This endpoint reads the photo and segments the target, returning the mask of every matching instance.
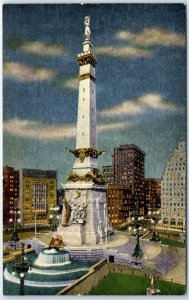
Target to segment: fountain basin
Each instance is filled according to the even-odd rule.
[[[46,249],[39,253],[43,253],[46,258],[43,265],[39,262],[38,264],[39,255],[37,258],[34,252],[26,255],[33,263],[31,271],[26,274],[25,281],[25,295],[54,295],[63,288],[69,285],[74,281],[87,273],[90,267],[95,264],[95,262],[75,261],[74,262],[70,261],[61,262],[60,264],[55,261],[51,264],[49,264],[49,257],[53,255],[53,251],[57,255],[64,256],[65,254],[65,259],[68,259],[69,252],[65,250],[50,251],[50,252]],[[4,295],[19,295],[20,284],[20,280],[18,274],[12,274],[12,269],[11,264],[6,264],[4,271],[4,282],[3,287],[4,291]]]
[[[34,262],[34,266],[47,266],[62,265],[69,264],[70,262],[69,256],[69,252],[65,250],[58,250],[54,248],[50,249],[45,249],[40,252],[38,257]]]

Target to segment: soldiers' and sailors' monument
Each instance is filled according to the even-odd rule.
[[[98,158],[103,152],[96,149],[96,94],[95,69],[97,62],[96,58],[92,51],[92,45],[90,39],[90,17],[86,16],[84,21],[85,27],[83,47],[83,52],[79,54],[77,58],[79,66],[79,86],[78,107],[77,126],[76,149],[67,149],[76,156],[72,171],[69,175],[65,187],[65,196],[63,206],[63,211],[61,223],[58,230],[65,244],[74,246],[85,245],[95,245],[106,240],[107,234],[108,221],[106,201],[106,185],[98,169]]]

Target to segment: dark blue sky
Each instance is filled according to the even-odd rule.
[[[99,159],[100,166],[111,164],[111,156],[113,149],[121,144],[137,144],[146,154],[145,173],[146,177],[161,177],[165,164],[177,145],[178,141],[186,139],[186,64],[185,31],[186,27],[185,6],[181,4],[143,4],[51,5],[20,5],[3,5],[3,45],[4,73],[3,96],[4,134],[4,164],[8,164],[18,169],[23,168],[37,168],[58,170],[59,183],[64,182],[72,168],[73,158],[64,148],[69,147],[75,147],[74,129],[76,124],[78,95],[77,82],[78,69],[77,56],[82,50],[84,27],[83,23],[85,15],[91,15],[91,38],[94,51],[97,57],[96,78],[98,121],[98,148],[106,150],[106,154]]]

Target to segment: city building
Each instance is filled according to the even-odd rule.
[[[146,208],[146,214],[153,209],[158,210],[160,209],[161,203],[161,179],[157,178],[145,178],[144,182],[145,190]]]
[[[104,179],[107,184],[111,184],[114,183],[113,171],[113,167],[111,166],[103,166],[102,169],[102,174]]]
[[[186,221],[186,146],[184,141],[178,143],[178,147],[168,161],[165,167],[163,177],[161,183],[161,219],[163,227],[168,227],[181,229],[185,229]]]
[[[129,221],[130,214],[133,206],[132,193],[131,189],[128,188],[121,185],[110,184],[109,186],[108,184],[107,195],[107,203],[109,220],[114,228],[115,226],[126,222]]]
[[[5,165],[3,168],[3,223],[4,225],[8,225],[10,222],[10,218],[12,218],[11,214],[12,210],[14,207],[18,207],[19,191],[19,171],[16,170],[12,167]]]
[[[140,148],[133,144],[129,145],[122,145],[118,147],[114,148],[114,153],[112,157],[113,159],[113,168],[114,184],[123,185],[127,187],[132,189],[133,197],[133,202],[139,202],[140,210],[141,213],[144,213],[145,207],[144,181],[144,168],[145,154]]]
[[[57,205],[57,175],[56,171],[51,171],[31,169],[23,169],[19,171],[20,188],[19,191],[19,206],[21,213],[21,224],[25,226],[25,225],[34,226],[34,224],[41,225],[45,225],[49,224],[49,220],[51,212],[51,208]]]

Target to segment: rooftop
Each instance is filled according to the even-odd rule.
[[[25,177],[35,177],[52,178],[56,178],[57,176],[57,171],[51,170],[46,170],[30,169],[22,169],[21,172],[22,170],[22,175]]]

